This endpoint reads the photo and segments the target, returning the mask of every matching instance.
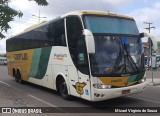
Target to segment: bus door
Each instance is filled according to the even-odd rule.
[[[82,23],[80,17],[76,16],[70,16],[65,19],[66,23],[66,33],[68,41],[68,47],[70,52],[71,58],[73,62],[74,66],[69,66],[68,71],[69,71],[69,75],[70,81],[69,79],[70,85],[70,91],[73,95],[81,97],[86,99],[90,99],[90,88],[88,68],[88,60],[86,49],[85,39],[82,35],[83,29]]]
[[[82,96],[80,97],[88,100],[91,100],[91,96],[90,83],[91,85],[90,81],[89,70],[88,59],[86,47],[85,41],[86,40],[82,37],[78,39],[77,42],[77,66],[78,72],[79,82],[77,84],[77,92]]]

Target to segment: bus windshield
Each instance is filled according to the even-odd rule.
[[[144,70],[143,54],[143,50],[141,41],[139,38],[133,37],[114,36],[94,36],[95,40],[95,50],[96,50],[95,54],[90,54],[92,73],[94,75],[103,75],[105,76],[106,74],[111,75],[116,75],[136,73],[141,71]]]
[[[134,20],[121,18],[116,18],[104,16],[98,16],[86,15],[85,17],[84,15],[84,20],[86,28],[87,28],[93,33],[106,33],[123,34],[128,34],[135,35],[139,34],[139,33],[138,29]]]
[[[106,76],[107,75],[113,76],[117,75],[121,76],[123,74],[135,74],[139,72],[144,71],[143,50],[141,39],[138,37],[139,33],[138,29],[134,20],[130,20],[128,19],[103,16],[86,15],[85,17],[84,15],[84,23],[87,29],[88,29],[93,33],[95,41],[95,54],[90,54],[91,66],[92,75]]]

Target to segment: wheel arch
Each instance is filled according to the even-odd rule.
[[[56,87],[55,85],[56,89],[55,87],[56,91],[60,92],[59,91],[59,86],[58,86],[60,81],[63,79],[66,83],[67,85],[68,92],[70,95],[69,85],[67,79],[65,75],[61,73],[58,73],[56,76],[56,77],[55,81],[56,79],[55,83]]]
[[[15,77],[16,75],[16,69],[14,67],[12,70],[12,76]]]

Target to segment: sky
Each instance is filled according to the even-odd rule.
[[[40,16],[43,17],[48,17],[46,18],[41,18],[41,21],[46,20],[50,20],[60,15],[71,11],[78,10],[94,10],[105,11],[115,13],[126,14],[124,15],[132,16],[135,20],[137,24],[138,28],[140,32],[149,32],[143,28],[145,28],[149,26],[143,22],[149,22],[154,23],[151,25],[155,27],[156,28],[151,30],[151,34],[154,35],[158,42],[160,39],[160,0],[78,0],[46,0],[50,3],[49,4],[48,6],[38,6],[34,1],[22,0],[12,0],[12,2],[8,5],[13,8],[17,10],[19,10],[23,12],[23,17],[21,18],[16,17],[13,21],[9,23],[11,27],[5,35],[6,35],[6,39],[0,40],[0,53],[4,53],[6,52],[6,48],[5,44],[7,38],[11,36],[19,33],[25,30],[26,28],[38,23],[38,18],[31,15],[35,15],[38,16],[40,10]]]

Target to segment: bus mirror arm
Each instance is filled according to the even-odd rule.
[[[91,31],[87,29],[85,29],[83,30],[83,34],[85,37],[86,44],[87,50],[87,52],[90,54],[94,54],[95,52],[95,42],[94,37]]]
[[[141,38],[145,37],[152,38],[152,36],[150,34],[146,33],[140,33],[139,36]]]
[[[141,38],[145,38],[143,37],[148,38],[147,41],[147,43],[150,43],[152,48],[152,49],[157,50],[157,45],[154,43],[157,43],[156,39],[153,37],[154,36],[148,33],[140,33],[139,36]]]

